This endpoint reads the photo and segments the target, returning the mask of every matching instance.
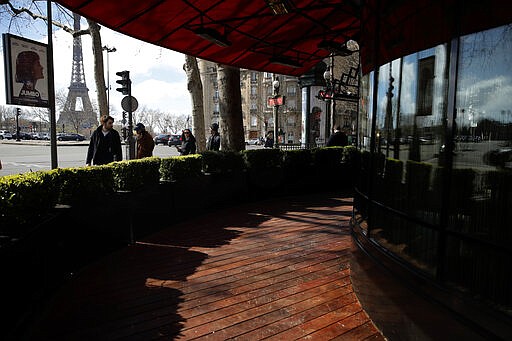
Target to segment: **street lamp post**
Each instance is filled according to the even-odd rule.
[[[107,104],[108,112],[110,112],[109,98],[110,90],[109,71],[109,53],[114,52],[116,52],[116,48],[114,47],[111,48],[107,46],[103,46],[102,49],[103,50],[107,52]]]
[[[330,125],[332,112],[331,111],[331,103],[334,102],[332,99],[326,99],[326,103],[325,124],[324,134],[325,136],[325,140],[326,142],[331,133],[331,129]],[[332,78],[333,74],[331,71],[331,67],[328,66],[326,70],[323,75],[324,78],[326,83],[326,89],[327,89],[333,93],[334,93],[334,85],[332,81]]]
[[[20,132],[19,121],[19,117],[21,114],[21,110],[20,108],[16,108],[16,141],[20,141]]]
[[[274,131],[274,146],[275,148],[279,148],[279,138],[278,131],[279,133],[278,126],[278,113],[279,105],[276,103],[274,103],[273,111]],[[272,83],[273,89],[273,93],[275,99],[279,94],[280,83],[278,79],[277,75],[274,74],[274,79]]]
[[[336,102],[334,99],[330,101],[331,106],[330,115],[330,128],[329,132],[331,133],[334,131],[336,122]],[[334,54],[331,53],[330,64],[330,71],[331,69],[330,80],[331,84],[334,85],[334,78],[335,80],[334,73]]]

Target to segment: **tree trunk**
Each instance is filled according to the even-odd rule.
[[[91,20],[87,19],[88,24],[92,41],[92,45],[94,60],[94,74],[95,82],[97,90],[97,95],[99,111],[100,118],[102,115],[109,114],[109,110],[107,102],[106,88],[104,74],[104,67],[101,37],[100,32],[100,26],[95,22]]]
[[[240,69],[238,68],[217,64],[217,76],[219,93],[220,123],[221,146],[223,150],[236,151],[240,151],[245,149],[241,100],[240,81]]]
[[[192,117],[194,130],[193,133],[195,135],[197,146],[197,152],[205,151],[206,147],[205,127],[204,120],[203,95],[203,88],[196,58],[188,55],[185,56],[186,61],[184,67],[187,77],[187,87],[191,95],[192,105]]]

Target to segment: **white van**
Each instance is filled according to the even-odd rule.
[[[7,139],[12,139],[12,134],[7,130],[0,130],[0,140]]]

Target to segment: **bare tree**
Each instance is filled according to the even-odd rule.
[[[162,130],[166,130],[174,134],[179,134],[182,130],[186,128],[187,122],[187,116],[185,115],[166,115],[163,119],[163,124],[166,128]]]
[[[204,121],[203,90],[202,83],[196,58],[188,55],[185,56],[186,61],[184,65],[184,69],[187,75],[187,83],[188,91],[190,92],[192,101],[192,117],[194,129],[194,134],[198,143],[197,144],[197,151],[200,152],[206,150],[206,142]]]
[[[49,124],[50,122],[50,115],[49,111],[45,108],[34,107],[30,109],[29,115],[33,118],[41,123]]]
[[[158,124],[157,123],[159,117],[164,114],[160,110],[156,109],[149,108],[144,105],[132,113],[133,117],[133,124],[139,123],[143,123],[145,126],[147,131],[154,133]]]
[[[88,18],[87,20],[89,27],[89,33],[92,39],[92,47],[94,59],[94,77],[97,90],[97,97],[99,109],[99,116],[109,113],[104,75],[104,68],[102,43],[101,39],[100,30],[101,27],[98,24]]]
[[[9,126],[12,125],[13,120],[15,116],[14,113],[13,109],[2,105],[0,105],[0,128],[5,129],[9,129]]]
[[[219,96],[221,127],[221,145],[223,150],[239,151],[245,149],[243,125],[243,119],[241,103],[240,78],[240,69],[238,68],[217,64],[217,75],[219,92]]]
[[[65,88],[61,88],[55,91],[55,98],[56,112],[60,112],[64,109],[67,98],[67,91]]]

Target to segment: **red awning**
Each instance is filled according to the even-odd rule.
[[[150,43],[204,59],[220,63],[254,70],[299,76],[308,71],[320,61],[329,55],[329,50],[343,48],[342,43],[352,39],[357,41],[361,48],[363,71],[369,71],[375,64],[381,65],[400,56],[440,44],[460,34],[465,34],[512,22],[512,13],[507,1],[489,0],[484,2],[453,0],[417,0],[413,1],[381,0],[257,0],[250,1],[224,0],[176,0],[172,1],[158,0],[58,0],[58,2],[71,10],[114,30]]]

